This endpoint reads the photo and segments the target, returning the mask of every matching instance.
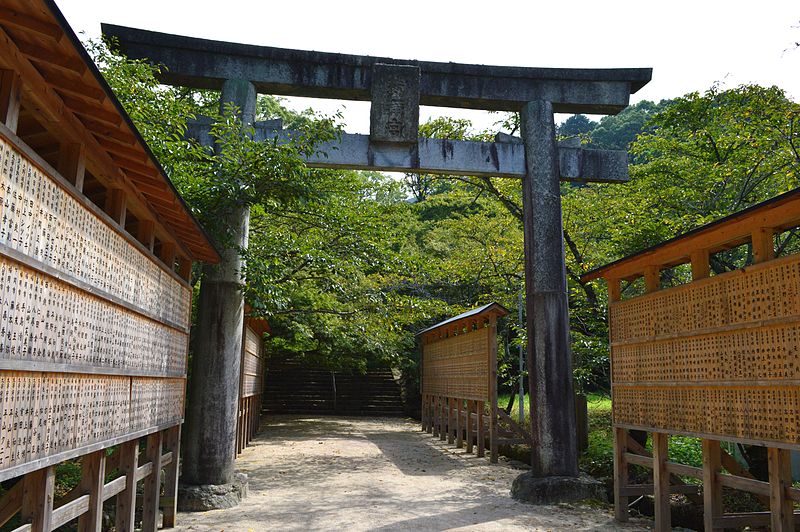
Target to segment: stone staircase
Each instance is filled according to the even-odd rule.
[[[363,375],[335,372],[307,367],[291,361],[271,359],[269,363],[265,382],[262,413],[267,414],[303,414],[326,415],[379,416],[403,416],[403,409],[400,388],[389,369],[374,369]]]

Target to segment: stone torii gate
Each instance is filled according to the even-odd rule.
[[[523,189],[527,326],[533,439],[532,470],[536,477],[578,476],[566,282],[559,180],[620,182],[627,179],[626,152],[596,151],[556,143],[554,113],[616,114],[628,105],[630,95],[650,81],[651,69],[561,69],[506,67],[412,61],[282,49],[200,39],[103,24],[103,34],[115,38],[124,54],[164,65],[159,79],[167,84],[222,91],[222,102],[233,102],[243,111],[242,122],[253,124],[256,93],[367,101],[371,102],[370,135],[343,134],[340,139],[319,148],[327,155],[309,157],[310,166],[457,175],[513,177],[522,179]],[[217,323],[213,345],[223,346],[222,351],[194,352],[193,386],[187,421],[184,478],[189,484],[220,484],[230,482],[232,471],[239,352],[242,327],[242,301],[238,295],[238,308],[220,308],[208,323]],[[521,138],[501,135],[491,143],[418,138],[419,105],[519,112],[521,121]],[[227,264],[203,282],[214,282],[218,291],[235,290],[241,262],[234,251],[223,257]],[[275,123],[255,124],[259,138],[291,137]],[[240,212],[232,222],[241,229],[241,244],[246,246],[248,212]]]

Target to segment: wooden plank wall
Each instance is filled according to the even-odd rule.
[[[238,414],[236,450],[238,456],[247,447],[252,439],[258,433],[265,372],[265,358],[263,352],[263,343],[259,334],[252,328],[246,325],[243,342],[240,387],[240,396]]]
[[[479,458],[485,455],[486,440],[488,435],[491,463],[497,463],[498,457],[497,357],[497,327],[495,314],[488,317],[479,315],[464,322],[458,321],[449,325],[444,333],[424,334],[422,338],[422,430],[461,448],[465,446],[468,453],[472,453],[474,448]]]
[[[132,530],[137,481],[145,479],[144,530],[155,530],[159,505],[164,508],[164,526],[174,526],[180,425],[183,416],[191,288],[175,269],[175,256],[165,252],[160,258],[124,230],[125,201],[111,202],[108,215],[5,129],[0,129],[0,412],[0,481],[25,475],[17,484],[22,497],[11,490],[0,501],[0,521],[5,522],[19,512],[26,523],[21,529],[49,530],[78,518],[85,530],[100,530],[100,502],[117,495],[117,530]],[[53,503],[54,466],[62,460],[81,457],[84,478],[74,499]],[[103,449],[120,444],[118,462],[110,468]],[[104,485],[104,473],[118,468],[122,476]],[[146,438],[144,458],[138,459],[138,438]],[[166,480],[162,498],[161,470]]]
[[[699,498],[697,487],[686,486],[676,475],[701,478],[706,530],[770,525],[773,531],[794,530],[793,501],[800,501],[800,491],[791,487],[790,450],[800,446],[800,254],[774,259],[774,230],[758,226],[760,218],[752,220],[751,242],[755,265],[709,278],[709,251],[723,243],[709,240],[706,248],[693,250],[684,261],[691,261],[692,283],[661,290],[660,273],[665,266],[651,263],[643,272],[647,294],[621,301],[621,286],[613,267],[608,267],[610,332],[612,367],[613,418],[615,430],[615,513],[618,520],[627,520],[629,497],[650,493],[655,497],[655,530],[671,530],[670,493],[687,493]],[[769,457],[769,482],[757,481],[720,446],[721,440],[765,446]],[[703,468],[691,467],[669,461],[668,442],[671,434],[700,437],[703,449]],[[721,493],[723,486],[754,493],[771,511],[742,514],[725,514]],[[629,466],[633,464],[653,469],[653,485],[629,485]],[[629,428],[652,432],[652,455],[629,437]],[[723,229],[717,230],[722,240],[739,236]],[[672,267],[679,257],[670,257]]]

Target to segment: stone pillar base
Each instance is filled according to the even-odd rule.
[[[523,502],[535,504],[550,504],[562,502],[575,502],[588,499],[606,501],[607,497],[604,485],[599,481],[587,475],[582,475],[578,477],[554,476],[548,477],[534,477],[530,471],[518,476],[513,482],[511,491],[512,497]]]
[[[248,479],[246,474],[236,473],[233,480],[230,484],[216,485],[180,485],[178,491],[178,498],[177,505],[179,511],[194,512],[200,512],[209,510],[230,508],[238,506],[241,500],[247,496],[248,488]]]

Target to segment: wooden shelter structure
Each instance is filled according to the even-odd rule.
[[[584,281],[603,277],[608,281],[615,460],[614,470],[616,519],[627,520],[629,496],[654,493],[657,530],[670,530],[669,493],[698,490],[676,482],[676,474],[702,479],[706,530],[770,524],[773,531],[794,530],[793,503],[800,501],[800,490],[792,488],[790,450],[800,450],[800,253],[775,258],[775,235],[800,226],[800,188],[583,275]],[[769,482],[757,480],[720,447],[721,440],[768,447]],[[672,433],[702,438],[703,468],[691,467],[669,461],[667,441]],[[725,514],[721,490],[724,486],[753,493],[769,506],[770,513]],[[709,263],[716,253],[743,245],[748,246],[753,264],[734,271],[713,275]],[[692,281],[684,285],[662,289],[662,270],[686,264],[690,265]],[[628,468],[631,463],[653,469],[653,485],[629,485]],[[629,429],[650,431],[653,442],[652,456],[630,438]],[[647,294],[623,299],[622,283],[630,283],[643,277]]]
[[[484,457],[487,432],[489,441],[490,461],[495,464],[498,460],[498,445],[503,444],[531,442],[531,436],[523,431],[497,404],[497,318],[508,315],[509,311],[497,303],[491,303],[445,320],[418,333],[422,352],[421,370],[422,420],[422,430],[462,448],[466,441],[466,452],[473,453],[473,444],[477,444],[477,456]],[[501,418],[519,434],[517,439],[500,438],[498,426]]]
[[[264,333],[269,331],[269,326],[266,320],[251,317],[245,320],[245,328],[243,336],[242,355],[240,370],[240,387],[238,417],[236,437],[236,451],[238,455],[247,447],[259,429],[259,424],[266,367],[266,361],[262,338]]]
[[[77,519],[79,530],[100,530],[103,502],[116,496],[116,531],[134,530],[138,482],[144,483],[141,507],[143,531],[158,528],[159,507],[163,508],[163,526],[174,526],[191,304],[191,261],[219,261],[219,256],[52,0],[0,0],[0,366],[0,480],[13,484],[0,498],[0,525],[20,514],[20,530],[49,531]],[[81,484],[60,500],[54,500],[55,466],[63,460],[81,458]]]

